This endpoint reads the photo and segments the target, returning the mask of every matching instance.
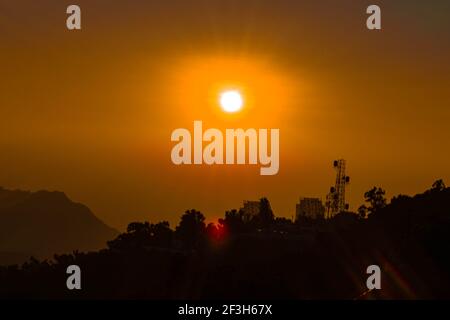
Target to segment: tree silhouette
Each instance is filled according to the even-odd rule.
[[[148,222],[141,223],[139,222],[133,222],[128,225],[126,232],[121,234],[115,239],[107,242],[108,247],[113,250],[120,251],[142,249],[151,244],[150,225]]]
[[[367,216],[368,209],[365,205],[361,205],[358,209],[357,212],[358,210],[357,214],[358,212],[358,218],[361,219],[365,219]]]
[[[252,219],[252,223],[258,228],[262,229],[266,229],[271,226],[274,222],[274,216],[270,203],[268,199],[264,197],[260,199],[260,209],[259,214]]]
[[[434,192],[438,192],[443,191],[446,187],[446,186],[443,180],[441,179],[437,180],[432,184],[432,188],[431,191]]]
[[[231,234],[238,234],[244,232],[246,228],[243,217],[243,213],[241,210],[237,211],[238,210],[234,209],[233,210],[225,212],[225,217],[219,219],[219,223],[226,231],[227,232]]]
[[[368,208],[368,212],[371,214],[382,208],[386,206],[385,192],[382,188],[373,187],[372,189],[368,191],[364,194],[365,200],[367,202],[371,205]]]
[[[139,223],[141,222],[131,222],[127,227],[127,233],[131,233],[142,234],[150,233],[150,226],[149,222]]]
[[[150,231],[152,238],[152,244],[159,247],[170,247],[172,244],[173,235],[173,231],[170,228],[169,222],[165,221],[156,224],[152,224],[150,230]]]
[[[192,249],[197,248],[202,244],[205,237],[206,226],[205,225],[205,219],[204,215],[200,212],[193,209],[187,211],[182,215],[181,220],[179,224],[176,228],[176,235],[177,239],[181,242],[181,246],[188,249]]]
[[[126,233],[122,233],[115,239],[106,243],[110,249],[122,251],[125,250],[132,250],[143,249],[151,247],[162,247],[169,248],[172,244],[173,232],[170,228],[168,221],[164,221],[156,224],[151,224],[148,222],[140,223],[142,222],[133,222],[128,225]]]

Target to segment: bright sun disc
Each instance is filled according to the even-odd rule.
[[[221,94],[220,99],[220,104],[223,110],[230,113],[239,111],[242,108],[243,102],[241,95],[238,91],[226,91]]]

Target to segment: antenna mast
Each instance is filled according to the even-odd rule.
[[[336,171],[336,177],[335,186],[330,188],[330,192],[328,194],[326,198],[326,206],[327,210],[326,214],[326,218],[331,218],[337,214],[344,211],[348,210],[349,205],[345,203],[345,189],[346,185],[350,183],[350,177],[345,175],[346,163],[344,159],[342,159],[333,161],[333,166]]]

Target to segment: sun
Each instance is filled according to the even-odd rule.
[[[238,111],[242,109],[243,104],[243,100],[241,95],[239,91],[235,90],[229,90],[221,93],[220,98],[220,104],[223,110],[229,113],[233,113]]]

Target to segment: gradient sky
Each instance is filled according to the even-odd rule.
[[[414,194],[429,188],[434,180],[442,178],[450,184],[450,1],[375,1],[382,9],[382,31],[367,31],[365,10],[372,1],[202,0],[130,1],[76,1],[82,8],[82,31],[67,31],[65,9],[72,1],[0,1],[0,185],[12,189],[65,191],[72,200],[88,205],[107,224],[123,229],[128,222],[138,220],[169,220],[173,226],[185,209],[198,208],[211,220],[223,215],[225,210],[241,206],[242,200],[267,196],[277,216],[293,216],[298,196],[324,197],[334,181],[332,160],[346,158],[351,182],[347,194],[351,208],[355,209],[363,202],[363,193],[374,185],[386,188],[389,197],[400,193]],[[193,120],[202,120],[205,128],[280,128],[280,173],[275,176],[259,176],[259,166],[174,166],[170,159],[170,133],[177,128],[192,128]],[[216,101],[221,88],[229,85],[242,89],[246,103],[244,111],[236,116],[224,115]]]

